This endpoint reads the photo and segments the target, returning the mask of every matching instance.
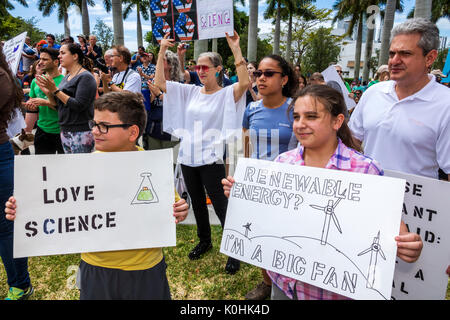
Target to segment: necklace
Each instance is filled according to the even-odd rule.
[[[82,65],[78,70],[76,74],[73,76],[72,76],[69,72],[68,81],[70,77],[70,80],[74,78],[75,76],[79,74],[79,73],[83,67]]]

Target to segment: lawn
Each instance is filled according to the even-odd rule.
[[[178,300],[239,300],[244,299],[245,294],[255,286],[261,279],[261,274],[259,268],[243,263],[241,265],[241,270],[235,275],[225,274],[224,267],[228,257],[219,253],[222,230],[219,226],[212,226],[213,248],[201,260],[191,261],[187,258],[188,253],[196,244],[197,239],[195,226],[189,225],[177,225],[177,246],[163,249],[168,266],[167,273],[171,290],[172,298]],[[35,291],[31,299],[36,300],[79,300],[79,291],[74,285],[75,275],[80,259],[80,254],[66,255],[29,258],[29,271]],[[6,276],[4,268],[0,267],[0,298],[5,297],[7,293]],[[450,300],[450,281],[447,292],[447,300]]]

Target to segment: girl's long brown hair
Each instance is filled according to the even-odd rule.
[[[0,46],[0,69],[4,70],[13,84],[13,91],[12,93],[13,97],[12,102],[5,107],[0,114],[0,122],[6,122],[12,119],[14,113],[14,109],[20,108],[23,98],[23,91],[18,84],[15,77],[11,71],[9,66],[4,55],[2,46]]]
[[[309,85],[302,89],[292,101],[289,107],[288,114],[290,114],[294,108],[295,102],[299,97],[309,96],[324,105],[325,109],[334,117],[336,117],[340,114],[345,115],[346,104],[344,99],[341,93],[334,89],[326,85]],[[348,122],[346,118],[337,132],[337,135],[342,141],[346,146],[361,152],[361,149],[358,143],[356,143],[349,128],[347,122]]]

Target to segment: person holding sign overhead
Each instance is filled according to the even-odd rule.
[[[249,84],[249,79],[246,66],[239,44],[239,36],[235,30],[232,36],[226,35],[227,42],[234,56],[236,68],[239,76],[239,82],[227,87],[222,87],[224,74],[221,55],[213,52],[202,53],[199,57],[195,68],[204,87],[188,85],[166,80],[164,76],[164,56],[168,48],[175,46],[174,40],[169,38],[168,32],[161,41],[155,76],[155,84],[165,93],[163,113],[163,130],[181,139],[178,161],[180,162],[187,189],[190,196],[197,225],[197,234],[200,240],[198,244],[188,255],[191,260],[199,259],[203,254],[212,248],[209,218],[206,202],[205,187],[223,228],[228,201],[221,190],[221,179],[225,177],[225,166],[223,162],[223,145],[229,133],[233,134],[240,129],[246,98],[245,93]],[[225,270],[231,274],[236,273],[240,267],[238,260],[229,257]]]
[[[274,161],[284,163],[330,169],[379,175],[383,175],[383,171],[377,161],[361,154],[354,149],[358,148],[353,139],[344,116],[346,105],[342,95],[337,91],[327,86],[319,85],[312,85],[304,88],[299,95],[291,104],[289,108],[293,110],[293,132],[300,143],[297,148],[279,155]],[[347,298],[340,295],[268,270],[269,275],[272,280],[272,300],[288,300],[292,299],[311,300],[338,300]],[[397,256],[408,262],[415,262],[420,255],[423,244],[419,235],[407,231],[406,225],[402,222],[400,230],[400,235],[396,237],[397,245]],[[222,180],[225,196],[229,197],[231,188],[234,182],[234,178],[230,176]]]
[[[161,248],[146,248],[142,249],[82,253],[80,265],[80,300],[138,300],[145,299],[154,300],[171,299],[169,287],[166,275],[166,266]],[[104,95],[95,101],[94,119],[88,123],[95,138],[97,152],[110,152],[143,151],[140,147],[136,146],[136,141],[144,131],[146,120],[146,114],[142,96],[131,92],[117,92]],[[188,206],[185,200],[180,198],[175,192],[175,202],[173,206],[174,223],[182,222],[188,214]],[[16,216],[17,203],[14,197],[10,197],[6,205],[5,211],[7,220],[14,220]]]

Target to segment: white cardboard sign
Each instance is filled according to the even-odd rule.
[[[334,66],[329,66],[328,68],[321,72],[326,82],[330,81],[334,81],[338,82],[341,88],[348,111],[356,106],[356,102],[348,96],[349,92],[342,79],[337,72]]]
[[[291,165],[261,160],[240,158],[234,176],[236,181],[231,191],[221,246],[222,253],[240,260],[354,299],[390,299],[397,249],[395,239],[399,232],[405,181],[401,179],[333,170]]]
[[[446,296],[448,280],[448,276],[445,271],[450,264],[450,203],[449,199],[450,191],[450,183],[448,182],[395,171],[386,170],[384,175],[406,179],[406,185],[402,219],[407,225],[410,231],[417,233],[421,236],[424,246],[418,260],[414,263],[407,263],[398,259],[394,275],[394,287],[392,293],[393,298],[399,300],[430,300],[443,300]]]
[[[197,13],[198,35],[199,40],[216,38],[225,37],[225,33],[228,33],[231,37],[233,34],[234,27],[233,6],[233,2],[230,0],[215,1],[205,0],[197,0]]]
[[[23,32],[23,33],[5,42],[3,48],[3,52],[5,56],[7,62],[13,74],[16,75],[18,67],[22,54],[23,45],[24,45],[27,32]]]
[[[15,185],[14,195],[17,200],[17,212],[14,228],[14,257],[21,257],[146,248],[170,246],[176,245],[175,222],[173,215],[174,191],[172,155],[171,149],[151,151],[53,155],[23,156],[15,157]]]

